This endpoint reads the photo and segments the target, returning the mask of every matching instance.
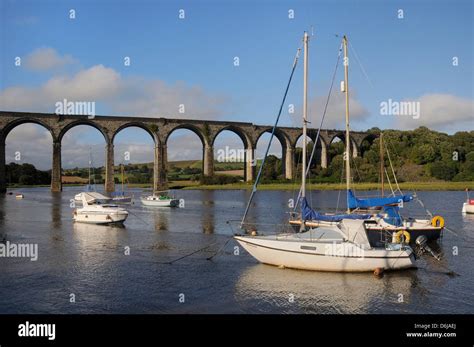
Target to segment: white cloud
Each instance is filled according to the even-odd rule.
[[[71,101],[93,101],[111,111],[111,113],[124,115],[200,119],[216,119],[223,115],[222,109],[227,100],[224,96],[210,94],[198,86],[190,86],[181,81],[171,85],[157,79],[147,79],[135,77],[123,77],[116,70],[100,65],[96,65],[71,75],[63,74],[55,75],[38,87],[13,86],[0,91],[0,109],[18,111],[55,112],[55,103],[64,99]],[[15,148],[22,147],[25,153],[36,153],[37,155],[29,157],[29,161],[42,169],[49,169],[51,165],[51,140],[48,132],[34,125],[17,127],[8,137],[8,147]],[[62,143],[63,167],[87,166],[90,144],[81,142],[81,134],[88,130],[82,128],[66,133]],[[169,160],[201,159],[202,155],[202,146],[196,135],[184,134],[172,136],[175,140],[169,148]],[[53,49],[34,51],[29,57],[28,64],[37,69],[45,69],[64,62]],[[116,156],[126,148],[131,149],[134,162],[152,161],[154,147],[127,141],[116,148]],[[103,165],[104,157],[104,146],[102,142],[92,145],[95,166]],[[184,105],[184,113],[179,112],[180,105]],[[31,140],[27,145],[24,140],[26,136]],[[44,142],[45,136],[49,136],[48,140]]]
[[[410,116],[382,116],[385,117],[393,117],[392,123],[392,127],[398,129],[414,129],[420,126],[426,126],[433,129],[449,133],[460,130],[472,130],[474,126],[474,101],[470,99],[464,98],[449,94],[427,94],[415,99],[407,99],[402,101],[412,101],[420,103],[420,116],[417,120]]]
[[[223,113],[222,109],[227,100],[224,96],[210,94],[198,86],[189,86],[182,82],[170,85],[160,80],[147,80],[143,78],[124,78],[115,70],[101,65],[97,65],[81,71],[72,76],[62,75],[53,77],[38,87],[9,87],[0,92],[0,105],[2,110],[9,110],[45,112],[55,112],[55,103],[64,99],[71,101],[94,101],[97,106],[101,105],[115,114],[178,118],[203,119],[215,119],[220,117]],[[180,107],[184,107],[184,113],[180,113]]]
[[[345,95],[339,91],[335,90],[331,96],[327,109],[323,125],[323,129],[343,129],[345,125]],[[356,93],[352,92],[349,99],[349,105],[351,129],[356,130],[367,130],[367,125],[363,122],[368,119],[370,115],[368,110],[357,100]],[[318,128],[320,124],[327,98],[327,96],[318,96],[309,100],[308,105],[308,116],[311,128]],[[297,116],[292,117],[293,126],[301,127],[301,117]],[[302,110],[298,109],[294,114],[298,115],[302,114]]]
[[[57,76],[53,77],[40,86],[35,88],[21,87],[9,87],[0,92],[0,104],[2,110],[9,110],[47,112],[55,112],[55,103],[64,99],[72,101],[93,101],[97,102],[109,100],[114,97],[120,94],[121,82],[121,77],[114,69],[107,68],[102,65],[97,65],[88,69],[80,71],[72,77],[68,76]]]
[[[51,169],[52,153],[52,138],[50,133],[41,126],[33,124],[24,124],[17,127],[10,132],[7,138],[5,153],[6,155],[6,163],[15,162],[19,164],[26,163],[30,163],[41,169],[46,170]],[[16,157],[15,152],[20,152],[20,157]]]
[[[34,51],[25,57],[25,65],[28,69],[36,71],[45,71],[62,67],[66,65],[72,64],[77,61],[70,55],[66,55],[62,56],[57,53],[55,49],[47,47],[43,47]]]
[[[150,143],[133,143],[123,142],[119,140],[114,141],[117,143],[114,146],[114,156],[116,165],[123,163],[142,163],[153,162],[154,156],[154,146],[153,142],[150,137]],[[125,161],[125,152],[129,152],[129,161]]]

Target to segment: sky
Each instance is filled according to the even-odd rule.
[[[377,127],[384,129],[414,129],[422,125],[448,133],[474,129],[473,2],[468,0],[350,1],[271,1],[267,0],[213,1],[152,1],[148,0],[122,1],[99,0],[65,1],[48,0],[24,1],[0,0],[0,60],[0,110],[55,112],[55,102],[63,100],[96,102],[96,114],[243,121],[266,125],[274,123],[296,52],[305,30],[311,33],[309,53],[309,117],[314,127],[319,125],[338,55],[343,33],[349,37],[349,72],[351,128],[359,131]],[[49,133],[37,125],[23,125],[14,129],[7,138],[7,161],[11,161],[16,151],[24,152],[23,159],[44,169],[51,166],[51,139]],[[63,167],[85,166],[91,150],[95,162],[103,164],[103,137],[94,129],[82,125],[71,130],[63,141]],[[116,143],[116,161],[120,161],[122,151],[131,150],[133,162],[152,160],[152,140],[141,130],[130,128],[120,133]],[[172,135],[168,147],[170,160],[201,159],[201,145],[196,135],[181,129]],[[301,60],[295,74],[281,120],[281,125],[301,126],[303,72]],[[344,73],[340,64],[323,128],[344,128],[344,97],[338,88]],[[392,108],[388,115],[381,112],[381,104],[408,102],[419,109],[419,113],[399,114]],[[224,132],[218,140],[217,147],[241,148],[242,144],[235,134]],[[269,136],[258,142],[258,152],[262,153]],[[275,142],[271,152],[278,154],[282,148]],[[295,105],[295,113],[289,113],[289,104]],[[185,105],[185,113],[178,112],[180,104]]]

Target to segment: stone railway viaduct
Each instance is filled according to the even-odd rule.
[[[253,158],[258,140],[265,132],[271,132],[272,126],[256,125],[252,123],[240,122],[158,118],[106,116],[96,116],[92,118],[82,115],[62,115],[41,113],[15,112],[0,111],[0,192],[6,192],[5,153],[5,144],[7,136],[12,129],[19,125],[27,123],[33,123],[41,125],[51,133],[53,140],[51,182],[51,191],[56,192],[62,191],[61,174],[61,142],[66,132],[77,125],[88,125],[94,127],[104,136],[106,156],[105,165],[105,191],[110,192],[114,191],[114,138],[122,130],[129,127],[137,127],[147,131],[154,141],[154,156],[153,187],[154,191],[166,188],[167,184],[167,141],[171,133],[178,129],[187,129],[192,131],[200,138],[203,148],[203,175],[208,176],[214,175],[214,142],[219,133],[226,130],[232,131],[240,137],[246,150],[245,169],[245,181],[253,181],[255,174],[255,166],[252,166]],[[293,179],[295,171],[295,150],[298,139],[302,136],[302,128],[279,127],[275,135],[282,147],[284,176],[288,179]],[[317,145],[320,150],[320,164],[324,169],[328,164],[328,145],[337,137],[344,141],[344,133],[340,130],[321,130],[319,143]],[[351,132],[351,150],[354,157],[359,155],[362,141],[375,135],[364,132]],[[308,129],[308,136],[314,141],[318,129]]]

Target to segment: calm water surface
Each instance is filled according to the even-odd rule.
[[[379,280],[371,274],[349,274],[323,273],[282,269],[258,263],[241,248],[240,255],[234,255],[235,241],[229,241],[223,251],[211,261],[206,260],[226,243],[236,224],[226,222],[241,218],[249,191],[175,191],[176,196],[185,199],[185,207],[180,209],[155,209],[142,206],[139,201],[129,208],[130,215],[123,228],[73,224],[70,200],[81,188],[66,188],[62,194],[52,194],[47,188],[16,189],[25,194],[25,200],[17,200],[11,195],[0,195],[0,241],[16,243],[38,243],[39,257],[36,262],[26,258],[0,258],[0,313],[474,313],[474,217],[463,217],[460,212],[465,192],[422,192],[418,194],[429,210],[445,217],[448,227],[457,233],[445,232],[440,246],[445,255],[441,263],[426,255],[418,262],[418,270],[388,273]],[[290,191],[259,191],[256,196],[250,219],[262,224],[283,223],[287,217],[287,201],[295,195]],[[338,192],[312,192],[311,199],[315,207],[334,208],[339,200],[344,200]],[[412,202],[404,210],[406,214],[417,215],[423,211]],[[203,250],[170,265],[166,263],[211,245]],[[75,294],[76,302],[70,303],[70,293]],[[180,303],[180,294],[184,294],[185,303]],[[130,255],[124,255],[126,247],[130,247]],[[458,255],[453,255],[453,246],[458,248]],[[139,197],[141,190],[134,190],[135,196]],[[446,275],[453,270],[458,276]]]

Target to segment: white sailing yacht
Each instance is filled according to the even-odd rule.
[[[131,204],[132,202],[133,196],[125,193],[124,186],[125,177],[124,172],[124,166],[125,165],[121,164],[121,191],[116,193],[112,195],[112,200],[114,203],[121,204]]]
[[[258,235],[255,231],[234,237],[241,246],[260,262],[281,267],[309,270],[343,272],[366,272],[378,269],[391,270],[402,269],[414,267],[415,258],[413,250],[409,246],[402,243],[396,244],[388,244],[384,247],[373,247],[368,239],[363,220],[353,219],[344,219],[333,225],[309,228],[305,224],[306,217],[317,213],[308,206],[306,198],[306,180],[307,104],[308,52],[308,35],[305,31],[304,38],[304,85],[303,108],[303,140],[302,163],[302,188],[301,201],[303,218],[300,233],[288,233],[268,235]],[[349,123],[348,104],[349,100],[347,80],[348,80],[347,39],[344,35],[343,39],[345,60],[346,127],[346,154],[347,160],[350,152],[349,129]],[[243,228],[247,212],[258,182],[258,177],[240,227]],[[346,178],[350,180],[350,167],[346,164]],[[347,186],[349,190],[349,180]]]
[[[95,184],[95,176],[94,179],[94,185],[91,184],[91,177],[92,157],[92,149],[90,148],[89,152],[88,171],[88,177],[87,192],[95,192],[96,189]],[[82,202],[82,193],[79,193],[75,195],[74,200],[77,202]],[[94,173],[93,173],[94,175],[96,174]]]
[[[169,191],[161,191],[159,192],[155,192],[151,195],[145,196],[146,197],[141,197],[141,201],[143,205],[147,206],[158,207],[178,207],[179,205],[179,199],[177,199],[166,194],[165,193]],[[161,193],[159,194],[156,193]]]

